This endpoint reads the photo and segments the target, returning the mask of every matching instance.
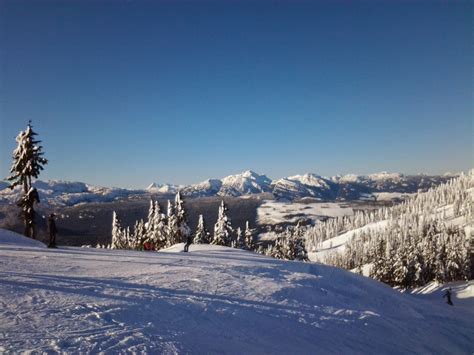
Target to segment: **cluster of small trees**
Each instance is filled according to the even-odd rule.
[[[305,243],[304,235],[306,230],[300,223],[295,227],[289,227],[281,233],[278,234],[278,236],[273,245],[268,246],[267,249],[263,250],[263,254],[280,259],[288,260],[309,261]]]
[[[167,212],[163,214],[161,207],[157,201],[150,201],[148,216],[146,222],[142,219],[135,222],[133,229],[129,227],[123,227],[115,211],[113,212],[112,229],[112,239],[110,247],[114,249],[156,250],[158,250],[185,241],[191,232],[186,220],[186,213],[184,207],[184,203],[179,192],[176,194],[174,206],[169,200],[167,207]]]
[[[355,230],[351,239],[345,246],[343,253],[335,252],[326,255],[325,263],[351,270],[360,270],[365,266],[370,266],[370,276],[393,286],[404,288],[420,286],[432,281],[445,282],[468,279],[470,272],[470,248],[463,224],[472,222],[472,200],[468,190],[474,187],[474,179],[472,175],[463,175],[447,183],[420,194],[400,205],[373,212],[359,213],[354,216],[325,222],[308,229],[306,235],[308,243],[313,248],[329,236],[351,230]],[[367,226],[358,230],[363,225],[364,220]]]
[[[469,247],[463,228],[451,227],[438,220],[425,221],[420,224],[415,225],[407,231],[402,223],[396,220],[390,222],[386,228],[365,231],[352,238],[346,245],[343,253],[333,252],[324,259],[325,263],[351,270],[361,271],[366,264],[370,271],[369,276],[393,286],[404,288],[421,286],[431,281],[445,282],[468,279],[470,272],[470,260]]]
[[[112,230],[112,241],[110,245],[106,246],[98,245],[98,247],[108,247],[114,249],[157,250],[169,247],[178,243],[191,241],[196,244],[210,244],[234,247],[249,250],[255,250],[254,230],[249,227],[248,220],[246,223],[244,233],[240,228],[234,229],[228,216],[228,210],[223,200],[219,208],[218,219],[214,226],[214,232],[212,236],[206,228],[203,216],[199,214],[198,224],[194,236],[188,226],[184,202],[179,191],[176,195],[174,206],[169,200],[166,213],[163,213],[158,201],[150,201],[150,206],[147,221],[141,220],[136,221],[132,230],[128,227],[123,227],[115,212],[113,213]]]

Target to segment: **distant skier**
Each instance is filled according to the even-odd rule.
[[[192,233],[189,233],[186,239],[186,243],[184,247],[184,252],[188,252],[189,251],[189,247],[192,243],[193,242],[193,238],[191,234]]]
[[[444,295],[443,294],[443,298],[447,297],[447,304],[451,305],[452,307],[453,305],[451,298],[451,288],[447,289],[446,290],[446,291]]]
[[[56,246],[56,239],[57,229],[55,221],[55,215],[52,213],[51,213],[48,218],[48,227],[49,235],[50,239],[48,247],[53,248],[57,247]]]

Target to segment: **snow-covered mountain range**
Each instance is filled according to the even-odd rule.
[[[339,201],[367,199],[374,200],[383,195],[387,198],[397,198],[404,194],[414,193],[427,190],[451,179],[454,175],[431,176],[425,175],[406,175],[395,173],[382,173],[367,175],[352,175],[325,177],[313,173],[309,173],[273,180],[264,175],[249,170],[242,173],[225,177],[221,179],[209,179],[199,183],[185,186],[180,185],[151,183],[146,189],[133,190],[120,188],[99,187],[79,182],[72,182],[57,180],[45,181],[37,180],[34,184],[40,194],[40,198],[50,204],[59,205],[74,205],[79,203],[96,202],[107,202],[123,198],[138,197],[142,195],[173,194],[180,190],[184,196],[195,197],[230,196],[236,197],[255,194],[268,193],[277,199],[290,201],[305,198],[313,198],[317,200],[335,200]],[[10,190],[7,183],[1,182],[0,187],[0,203],[11,203],[17,200],[21,189]]]

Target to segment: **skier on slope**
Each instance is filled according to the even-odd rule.
[[[189,247],[192,243],[193,242],[193,238],[191,234],[192,233],[189,233],[186,238],[186,243],[184,247],[184,252],[188,252],[189,251]]]
[[[448,288],[443,296],[443,298],[447,297],[447,304],[451,305],[452,307],[453,305],[451,298],[451,288]]]
[[[48,218],[48,227],[49,235],[50,239],[48,247],[51,248],[55,248],[56,246],[56,240],[57,228],[55,222],[55,215],[52,213],[51,213]]]

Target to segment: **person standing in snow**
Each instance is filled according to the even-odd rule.
[[[453,305],[451,298],[451,288],[449,288],[449,290],[448,288],[443,296],[443,298],[447,297],[447,304],[451,305],[452,307]]]
[[[55,222],[55,215],[52,213],[51,213],[48,218],[48,227],[49,235],[50,239],[48,247],[52,248],[56,247],[56,240],[57,228]]]
[[[187,236],[186,241],[186,243],[184,247],[184,252],[188,252],[189,250],[189,246],[192,244],[193,238],[190,232]]]

